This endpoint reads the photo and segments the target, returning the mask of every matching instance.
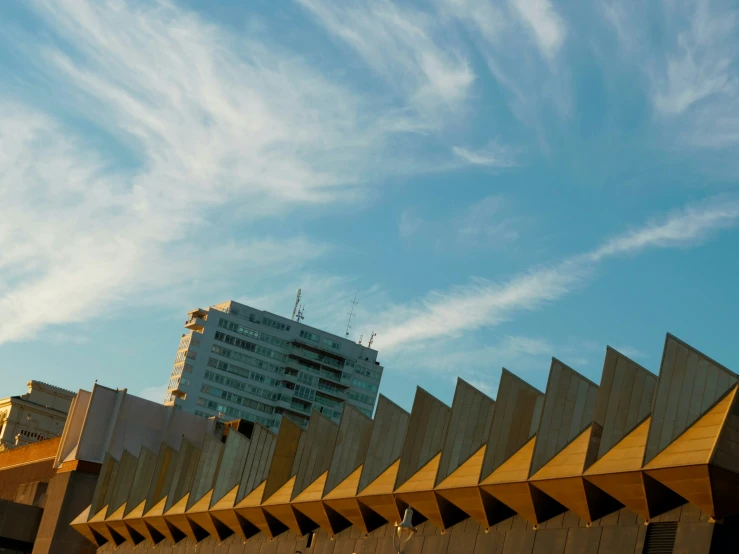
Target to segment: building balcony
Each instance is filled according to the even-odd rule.
[[[341,400],[345,400],[345,390],[327,383],[319,382],[318,385],[318,389],[324,393]]]
[[[344,368],[344,358],[331,351],[324,348],[319,345],[308,342],[301,339],[293,339],[290,343],[292,351],[299,354],[303,352],[302,357],[332,367],[339,369]],[[305,355],[306,351],[318,357],[313,359],[310,355]]]
[[[185,328],[194,331],[199,332],[203,332],[205,324],[205,320],[201,318],[196,317],[192,317],[192,318],[185,322]]]
[[[294,402],[293,401],[287,409],[295,411],[304,414],[310,415],[312,408],[311,406],[306,406],[300,403]]]
[[[348,384],[344,381],[342,383],[342,376],[338,375],[334,372],[326,370],[321,370],[320,373],[321,378],[326,379],[338,384],[342,384],[348,387]]]

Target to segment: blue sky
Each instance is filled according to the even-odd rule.
[[[417,383],[450,403],[457,375],[493,395],[503,365],[543,390],[552,355],[597,381],[608,344],[657,373],[665,334],[669,331],[737,371],[739,212],[739,12],[733,2],[489,0],[377,1],[129,2],[34,0],[0,6],[0,396],[22,393],[27,379],[39,379],[77,390],[95,381],[161,400],[187,310],[233,299],[289,316],[297,287],[303,288],[307,323],[343,334],[352,297],[359,295],[353,338],[377,332],[375,343],[386,371],[380,391],[409,409]]]

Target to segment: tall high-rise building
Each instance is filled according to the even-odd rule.
[[[164,404],[174,404],[177,408],[205,417],[216,416],[225,419],[246,419],[276,429],[284,415],[305,427],[314,408],[338,423],[345,403],[352,404],[370,417],[377,398],[383,368],[377,361],[377,351],[347,339],[296,321],[232,301],[190,312],[177,352]]]

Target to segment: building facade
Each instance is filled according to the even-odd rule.
[[[217,417],[224,420],[241,419],[258,423],[274,430],[278,429],[283,415],[305,428],[313,409],[338,423],[345,404],[353,405],[366,415],[371,416],[377,397],[383,368],[377,360],[377,351],[349,340],[289,319],[229,300],[209,308],[190,311],[185,327],[189,331],[182,335],[168,386],[165,404],[205,417]]]
[[[216,554],[276,554],[300,551],[307,554],[393,553],[393,528],[411,506],[418,531],[405,552],[420,554],[658,554],[712,554],[736,552],[739,531],[739,376],[670,334],[665,343],[659,377],[608,347],[599,386],[558,360],[552,359],[546,391],[540,391],[503,369],[495,400],[460,379],[450,407],[419,387],[410,413],[381,395],[373,419],[347,405],[338,423],[315,411],[306,429],[284,417],[277,433],[257,423],[243,421],[212,425],[185,439],[172,433],[135,431],[146,401],[133,398],[126,417],[95,417],[92,407],[85,409],[98,434],[81,433],[102,463],[89,504],[70,524],[100,552],[212,552]],[[59,450],[88,457],[76,438],[66,434]],[[111,394],[96,387],[92,395]],[[99,403],[110,412],[110,400]]]
[[[38,381],[29,381],[27,394],[10,397],[0,400],[0,450],[21,446],[61,435],[73,399],[75,394],[61,388]]]

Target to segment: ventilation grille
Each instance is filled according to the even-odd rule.
[[[677,522],[662,522],[658,523],[652,523],[648,524],[643,554],[672,554],[674,546],[677,529]]]

